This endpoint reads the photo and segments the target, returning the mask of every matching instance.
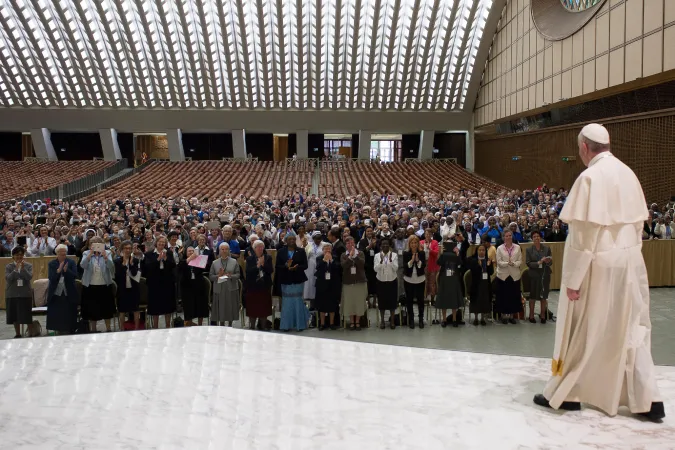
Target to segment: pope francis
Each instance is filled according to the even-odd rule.
[[[613,416],[617,414],[619,406],[626,406],[633,412],[658,423],[665,417],[664,406],[659,396],[651,353],[651,332],[648,278],[641,250],[641,234],[643,223],[648,217],[646,202],[640,183],[632,170],[611,154],[609,132],[602,125],[590,124],[583,128],[578,138],[579,156],[587,167],[574,183],[560,216],[569,226],[568,238],[565,245],[552,371],[552,375],[543,392],[534,397],[535,404],[556,409],[579,410],[581,402],[592,405]]]

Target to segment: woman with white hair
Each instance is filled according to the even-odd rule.
[[[48,263],[48,277],[49,281],[47,307],[47,313],[46,326],[47,330],[53,330],[60,334],[66,334],[74,332],[77,323],[78,305],[78,295],[75,282],[77,275],[77,265],[75,261],[67,258],[67,246],[60,244],[55,248],[56,258]]]
[[[103,238],[94,237],[88,240],[89,250],[84,252],[80,264],[83,270],[82,281],[81,315],[84,319],[89,321],[90,331],[96,331],[96,321],[104,320],[107,332],[111,332],[111,320],[116,311],[115,298],[113,293],[114,265],[111,251],[105,250]]]
[[[307,268],[305,272],[307,279],[304,285],[303,294],[303,298],[308,301],[313,302],[316,295],[316,280],[315,273],[317,264],[316,259],[323,254],[323,250],[324,244],[322,240],[321,232],[317,231],[313,231],[311,234],[311,238],[312,242],[308,243],[305,248],[305,252],[307,256]]]
[[[223,326],[228,322],[229,326],[233,326],[233,322],[238,319],[240,307],[240,294],[239,289],[240,269],[236,260],[230,256],[230,247],[228,243],[224,242],[219,245],[219,257],[212,263],[209,275],[210,280],[213,284],[212,293],[211,321]]]
[[[264,242],[260,240],[256,240],[252,245],[252,254],[246,260],[246,314],[249,318],[250,322],[250,328],[253,330],[258,319],[258,329],[263,330],[269,330],[267,323],[267,317],[271,315],[272,311],[272,298],[271,294],[272,280],[272,275],[274,271],[274,267],[271,256],[265,253],[265,246]]]

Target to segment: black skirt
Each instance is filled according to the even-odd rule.
[[[77,316],[78,312],[77,307],[77,303],[73,301],[66,295],[59,296],[53,295],[49,300],[47,307],[47,311],[46,326],[47,330],[52,330],[60,332],[71,333],[75,330],[77,322]]]
[[[118,287],[117,296],[117,306],[119,313],[132,313],[140,310],[140,288],[138,283],[132,282],[132,288]]]
[[[371,296],[378,295],[377,284],[379,282],[376,277],[376,274],[373,268],[365,268],[365,272],[367,281],[367,285],[368,295]]]
[[[96,321],[106,319],[111,319],[114,315],[116,311],[115,301],[112,290],[112,285],[91,285],[82,289],[81,310],[81,314],[83,319],[91,321]]]
[[[204,282],[206,279],[201,275],[196,275],[195,280],[191,280],[181,279],[181,294],[184,316],[185,320],[190,321],[196,318],[208,318],[210,315],[208,292]]]
[[[549,295],[550,287],[550,273],[547,271],[529,269],[530,281],[530,296],[529,300],[547,300]]]
[[[6,322],[9,326],[15,323],[22,324],[32,324],[32,298],[28,297],[6,298]]]
[[[513,280],[513,278],[509,276],[505,280],[497,279],[498,290],[496,296],[496,312],[503,314],[514,314],[522,312],[522,308],[520,282]]]
[[[396,280],[385,282],[377,280],[377,297],[378,309],[391,311],[396,309],[398,305],[398,280]]]

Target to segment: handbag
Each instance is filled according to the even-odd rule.
[[[36,337],[41,335],[42,333],[42,327],[39,321],[35,320],[33,320],[33,322],[27,326],[27,328],[25,334],[28,337]]]

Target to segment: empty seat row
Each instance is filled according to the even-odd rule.
[[[50,189],[76,180],[103,170],[115,164],[115,162],[92,160],[90,161],[0,161],[0,201],[12,199],[18,199],[31,193]]]

